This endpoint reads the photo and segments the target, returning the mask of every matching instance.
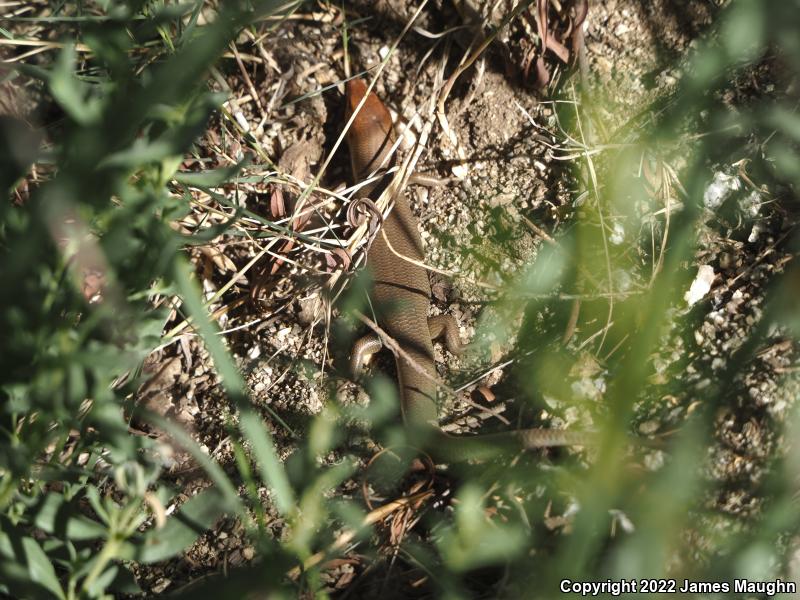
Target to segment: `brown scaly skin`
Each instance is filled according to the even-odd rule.
[[[379,324],[406,352],[414,362],[432,376],[436,375],[432,339],[446,332],[450,351],[459,351],[456,322],[449,316],[427,318],[431,292],[428,276],[424,268],[400,258],[399,254],[421,262],[424,257],[417,221],[403,195],[399,194],[394,197],[394,206],[367,254],[367,265],[375,280],[372,298],[375,307],[386,312],[379,314]],[[501,452],[544,447],[586,444],[586,433],[541,429],[518,430],[495,434],[462,437],[446,434],[439,427],[437,421],[436,386],[433,379],[424,376],[403,357],[396,358],[402,416],[413,441],[441,462],[454,462],[491,457]],[[347,133],[354,179],[359,182],[378,169],[391,166],[389,154],[395,139],[390,113],[374,93],[370,93]],[[377,336],[372,335],[359,340],[353,350],[352,367],[357,374],[365,356],[378,350],[381,345]],[[346,83],[347,119],[351,116],[366,92],[366,84],[359,78]],[[368,196],[383,184],[380,180],[359,190],[363,196]]]

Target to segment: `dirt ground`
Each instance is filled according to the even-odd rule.
[[[464,280],[434,274],[432,312],[455,315],[464,341],[474,339],[478,318],[492,318],[486,291],[468,280],[520,270],[572,225],[577,214],[575,165],[557,151],[563,137],[549,90],[568,75],[566,66],[548,55],[552,87],[540,89],[520,65],[532,24],[520,19],[503,31],[480,62],[462,76],[447,103],[447,118],[468,160],[463,171],[440,128],[436,127],[416,170],[455,180],[438,187],[407,186],[405,193],[420,221],[427,263],[442,271],[465,274]],[[246,35],[238,41],[242,70],[233,55],[224,60],[216,86],[229,89],[234,100],[226,105],[244,120],[264,150],[284,172],[309,183],[332,148],[343,124],[341,85],[295,103],[288,102],[343,79],[340,13],[333,10],[282,22],[264,43],[268,56],[253,54]],[[724,370],[726,357],[758,323],[768,283],[791,257],[779,244],[792,222],[771,205],[749,204],[755,218],[749,223],[731,223],[709,209],[693,271],[704,264],[712,266],[711,302],[674,308],[682,314],[691,311],[697,325],[690,337],[678,330],[665,333],[664,353],[656,359],[664,403],[640,408],[636,418],[642,432],[677,425],[693,410],[691,398],[674,396],[668,381],[677,368],[685,369],[690,382],[701,389],[708,374]],[[264,409],[283,458],[292,453],[291,435],[275,416],[297,429],[326,406],[330,377],[343,372],[328,350],[324,318],[314,312],[327,266],[319,255],[295,254],[304,264],[283,264],[268,281],[268,292],[257,305],[245,300],[220,319],[256,402]],[[680,76],[686,52],[712,23],[719,6],[705,0],[683,3],[612,0],[591,5],[583,27],[589,82],[599,99],[595,106],[608,133],[622,126],[656,99],[670,95]],[[775,431],[786,416],[798,389],[783,376],[797,360],[794,346],[778,334],[759,354],[761,363],[744,375],[749,391],[716,416],[718,445],[709,451],[708,464],[714,478],[731,483],[715,501],[724,512],[744,516],[757,513],[761,499],[753,492],[778,441]],[[170,407],[168,413],[187,425],[204,448],[224,465],[233,463],[232,451],[225,427],[231,411],[205,354],[190,336],[152,356],[150,369],[161,374],[146,396],[150,405]],[[431,1],[392,55],[375,90],[391,109],[410,120],[430,98],[442,55],[461,56],[466,29],[447,41],[429,35],[464,22],[447,0]],[[199,575],[247,563],[256,557],[239,523],[227,520],[203,536],[184,557],[138,569],[139,583],[150,593],[173,591]],[[413,5],[397,0],[346,3],[353,62],[360,67],[378,63],[411,17]],[[193,259],[206,274],[206,293],[212,294],[257,253],[259,244],[230,242],[212,251],[194,250]],[[204,157],[226,166],[236,161],[243,145],[241,135],[222,119],[214,119],[202,145]],[[443,404],[440,417],[454,430],[478,430],[487,418],[463,399]],[[255,184],[241,188],[248,210],[269,217],[276,199],[272,188]],[[333,190],[349,179],[346,152],[336,154],[320,183]],[[344,561],[325,575],[333,590],[346,590],[357,577],[358,565]],[[468,362],[437,349],[438,368],[445,379],[468,372]],[[179,456],[171,476],[187,492],[205,485]],[[233,297],[244,296],[270,262],[262,260],[217,306],[229,305]],[[603,376],[600,368],[575,373],[576,388],[596,391]],[[515,346],[515,338],[489,340],[489,361],[495,364]],[[577,357],[589,332],[577,331],[566,348]],[[709,173],[738,179],[736,168],[709,166]],[[502,381],[506,371],[498,369],[480,385],[488,387]],[[343,400],[360,402],[353,386],[345,386]],[[502,2],[488,20],[496,23],[509,8]],[[323,207],[330,220],[342,219],[334,205]],[[273,514],[274,535],[281,536],[281,521]],[[498,211],[503,213],[503,229],[495,227]],[[293,192],[286,190],[284,199],[291,208]],[[628,284],[633,288],[647,283],[636,279]],[[748,186],[739,178],[735,192]],[[364,440],[364,459],[372,446]]]

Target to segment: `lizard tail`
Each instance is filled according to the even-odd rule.
[[[490,459],[506,454],[511,454],[531,449],[566,446],[584,446],[593,445],[595,441],[590,433],[578,431],[555,430],[534,428],[471,436],[458,436],[447,434],[437,427],[430,427],[419,433],[421,445],[437,462],[448,463]]]

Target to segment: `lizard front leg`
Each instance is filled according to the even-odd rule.
[[[371,355],[379,351],[383,345],[378,335],[374,333],[370,333],[358,339],[355,343],[351,352],[350,367],[351,374],[354,379],[360,377],[364,365]]]
[[[454,317],[448,314],[443,314],[430,317],[427,319],[431,340],[442,339],[449,352],[455,355],[460,355],[466,346],[460,340],[458,325]],[[376,333],[370,333],[356,340],[351,353],[350,369],[352,376],[356,379],[360,374],[364,365],[370,357],[384,347],[380,338]]]

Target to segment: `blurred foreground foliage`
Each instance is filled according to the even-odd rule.
[[[186,591],[238,598],[252,590],[293,598],[302,588],[322,594],[318,552],[343,545],[336,535],[348,529],[367,556],[379,553],[360,505],[329,493],[354,473],[350,461],[323,468],[314,459],[340,444],[342,434],[332,410],[314,419],[306,439],[286,466],[279,461],[266,425],[247,400],[242,380],[208,316],[182,247],[198,242],[168,226],[189,210],[174,184],[177,168],[221,100],[204,86],[207,70],[242,27],[281,7],[279,2],[224,2],[212,23],[198,24],[202,3],[98,2],[104,19],[80,21],[81,40],[91,51],[78,70],[75,48],[67,45],[51,64],[21,68],[23,75],[38,78],[62,113],[50,148],[42,149],[35,134],[13,119],[2,119],[0,182],[7,191],[17,185],[34,162],[51,166],[52,175],[22,206],[0,202],[0,592],[19,598],[89,598],[138,593],[130,566],[163,560],[184,551],[223,514],[242,520],[257,552],[255,565]],[[664,252],[651,255],[652,283],[610,307],[608,297],[582,303],[582,323],[615,324],[604,332],[599,346],[609,351],[603,408],[596,411],[605,440],[587,468],[570,460],[545,468],[536,459],[461,467],[454,513],[426,512],[427,538],[418,535],[403,542],[401,555],[445,597],[463,597],[478,589],[489,596],[555,597],[560,580],[680,577],[706,581],[786,577],[787,561],[798,524],[792,476],[798,469],[796,450],[771,458],[759,483],[763,504],[753,520],[736,522],[707,503],[711,486],[702,469],[716,410],[741,391],[739,374],[774,331],[796,336],[800,327],[795,306],[800,273],[793,262],[774,282],[761,318],[719,372],[708,373],[702,386],[679,381],[670,384],[699,406],[670,443],[665,466],[646,475],[627,468],[625,441],[637,406],[656,403],[652,357],[660,351],[666,331],[691,330],[701,316],[681,298],[691,281],[710,167],[747,161],[752,176],[788,214],[796,211],[800,178],[798,95],[800,2],[732,1],[719,17],[718,26],[686,59],[678,90],[639,122],[600,140],[590,89],[562,110],[561,121],[587,151],[598,143],[624,142],[624,148],[601,156],[586,152],[576,161],[575,176],[582,186],[580,217],[575,227],[510,285],[495,305],[512,328],[524,314],[516,375],[525,402],[570,395],[563,358],[554,348],[570,317],[567,303],[540,297],[556,287],[581,292],[586,273],[608,278],[607,289],[613,296],[616,273],[632,269],[627,253],[608,248],[609,214],[640,218],[633,207],[653,202],[637,167],[644,156],[676,162],[685,193],[670,218]],[[150,438],[129,434],[130,399],[141,383],[141,361],[161,343],[168,310],[156,299],[176,296],[201,333],[239,418],[229,431],[239,452],[236,473],[226,473],[173,424],[150,417],[189,448],[215,484],[166,517],[164,510],[178,491],[159,480],[161,464]],[[719,101],[725,89],[766,62],[779,74],[783,94],[757,96],[734,110]],[[87,304],[81,266],[101,267],[107,280],[103,303]],[[574,513],[569,535],[553,536],[540,522],[554,496],[558,513]],[[270,534],[258,485],[266,485],[286,528],[280,541]],[[371,384],[375,403],[391,402],[392,387],[379,379]],[[796,253],[799,240],[791,230],[782,243]],[[693,535],[695,557],[681,554]],[[489,518],[488,505],[503,518]]]

